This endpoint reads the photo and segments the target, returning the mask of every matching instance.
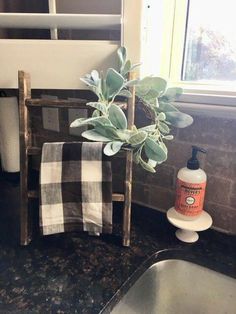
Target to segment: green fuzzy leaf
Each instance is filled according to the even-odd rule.
[[[119,59],[119,63],[121,68],[123,67],[126,61],[127,55],[126,48],[124,47],[120,47],[117,51],[117,52]]]
[[[171,104],[167,102],[164,102],[159,99],[159,106],[158,110],[160,110],[160,111],[165,113],[168,112],[179,112],[179,111],[176,107]]]
[[[166,120],[171,123],[174,127],[180,128],[184,128],[192,124],[193,123],[193,119],[190,115],[180,112],[166,112]]]
[[[91,73],[91,76],[93,80],[97,87],[97,85],[98,85],[100,80],[98,71],[97,70],[93,70]]]
[[[92,117],[99,117],[100,116],[100,112],[98,110],[94,110],[92,114]]]
[[[88,79],[92,79],[91,76],[91,74],[86,74],[85,73],[84,78]]]
[[[123,142],[118,141],[115,141],[107,143],[103,150],[104,154],[108,156],[112,156],[116,154],[121,148],[123,144]]]
[[[70,127],[75,128],[73,127],[78,127],[86,125],[96,125],[97,121],[101,120],[101,118],[103,119],[103,117],[93,117],[92,118],[84,119],[86,118],[81,118],[77,119],[70,124]]]
[[[144,127],[138,129],[141,130],[148,132],[154,132],[156,129],[156,124],[153,124],[151,125],[146,126]]]
[[[107,72],[106,79],[106,88],[107,96],[109,99],[113,97],[117,94],[118,94],[121,89],[123,86],[124,82],[124,78],[115,70],[111,68],[109,68]]]
[[[138,151],[134,153],[133,156],[133,161],[137,164],[139,164],[140,160],[140,152]]]
[[[136,92],[138,96],[144,96],[151,90],[152,86],[152,82],[150,77],[145,77],[145,78],[139,81],[139,83],[136,88]]]
[[[92,141],[105,142],[109,142],[111,139],[104,136],[103,136],[94,130],[88,130],[84,132],[81,135],[85,138]]]
[[[80,118],[75,120],[70,124],[71,129],[72,128],[74,128],[79,127],[86,124],[86,123],[83,122],[87,120],[86,118]]]
[[[111,126],[106,126],[105,129],[106,135],[112,139],[115,140],[119,140],[120,138],[117,132],[117,129],[115,127]]]
[[[172,87],[174,88],[168,88],[164,95],[160,98],[164,101],[174,101],[179,96],[183,93],[183,89],[182,88],[178,88]]]
[[[101,127],[107,126],[111,126],[111,123],[109,119],[103,116],[100,116],[95,119],[94,120],[91,124],[95,126],[103,126]]]
[[[165,113],[163,112],[161,112],[158,116],[158,120],[161,121],[165,121],[166,117]]]
[[[132,71],[136,68],[142,65],[142,63],[135,63],[137,64],[133,64],[130,69],[130,71]]]
[[[126,63],[125,63],[123,68],[122,69],[122,75],[124,76],[130,71],[131,67],[131,61],[129,60],[127,60]]]
[[[106,144],[103,150],[103,152],[106,156],[110,156],[115,155],[115,153],[112,148],[112,142],[110,142]]]
[[[92,79],[84,77],[85,78],[81,78],[79,79],[87,85],[91,87],[96,87],[96,85],[94,81]]]
[[[109,109],[109,119],[114,126],[119,129],[127,129],[127,121],[126,117],[124,113],[117,105],[113,104],[112,104]]]
[[[126,82],[125,85],[126,87],[130,87],[135,86],[139,83],[140,80],[136,79],[135,80],[131,80]]]
[[[133,96],[132,95],[130,91],[128,90],[123,89],[123,90],[120,91],[117,95],[117,96],[121,96],[129,98]]]
[[[166,146],[163,142],[159,142],[161,143],[159,144],[166,154],[168,153],[168,150]]]
[[[117,140],[119,139],[119,137],[117,133],[117,131],[115,127],[111,125],[98,125],[95,127],[95,131],[103,136],[104,136],[110,139],[110,141]]]
[[[163,122],[159,122],[159,129],[162,133],[167,134],[170,132],[170,128],[167,126],[169,125],[167,125]]]
[[[94,108],[100,111],[104,114],[108,113],[107,112],[107,107],[104,103],[98,102],[90,102],[86,104],[86,105]]]
[[[113,141],[112,144],[112,149],[117,152],[119,151],[124,143],[120,141]]]
[[[108,128],[110,127],[115,129],[113,125],[111,123],[109,119],[103,116],[100,116],[100,120],[99,118],[96,122],[95,120],[94,126],[96,127],[100,127],[104,129],[104,128]]]
[[[70,127],[78,127],[86,125],[90,125],[95,126],[100,125],[104,126],[105,125],[111,125],[111,122],[106,117],[100,116],[98,117],[94,117],[86,119],[84,118],[77,119],[71,123]]]
[[[106,81],[103,77],[101,80],[101,87],[100,85],[101,92],[103,99],[106,99],[107,101],[108,96],[108,92],[107,88]]]
[[[162,93],[165,91],[167,83],[165,80],[159,77],[145,77],[144,79],[140,80],[140,81],[136,88],[136,92],[138,96],[138,97],[142,98],[144,96],[147,98],[152,99],[157,97]]]
[[[144,131],[139,131],[139,132],[131,136],[128,141],[132,146],[135,146],[140,144],[144,142],[147,137],[147,133]]]
[[[145,142],[145,147],[144,145],[145,152],[148,158],[157,162],[160,163],[166,160],[167,158],[167,154],[162,147],[162,146],[153,140],[149,138],[147,138]]]
[[[138,131],[137,127],[134,125],[132,125],[131,130],[132,132],[137,133]]]
[[[156,171],[151,165],[147,163],[140,157],[139,162],[139,163],[142,167],[144,169],[149,172],[153,173],[157,172]]]
[[[165,138],[163,139],[169,140],[173,140],[174,136],[172,135],[167,135],[163,137]]]
[[[131,131],[129,130],[121,130],[117,129],[116,131],[118,136],[121,141],[128,141],[129,137],[130,139]]]
[[[157,166],[157,162],[153,160],[149,159],[148,162],[149,165],[154,168]]]
[[[154,104],[155,107],[158,108],[159,108],[159,102],[158,98],[156,98]]]
[[[179,111],[171,102],[175,100],[182,92],[181,88],[167,88],[167,83],[163,78],[150,76],[140,80],[138,79],[128,81],[128,73],[141,64],[136,64],[132,65],[131,61],[127,59],[126,47],[120,47],[117,52],[119,60],[120,69],[119,72],[112,68],[108,69],[105,76],[94,69],[90,74],[86,74],[81,80],[97,95],[98,101],[94,102],[89,102],[87,105],[93,108],[92,117],[87,119],[84,118],[78,119],[71,123],[71,127],[77,127],[87,125],[95,127],[91,130],[87,130],[81,134],[89,140],[105,142],[104,154],[111,156],[115,154],[123,147],[124,150],[132,150],[135,162],[148,171],[154,173],[156,165],[166,160],[168,151],[164,141],[173,139],[173,135],[167,135],[170,131],[171,125],[182,128],[190,125],[193,121],[192,117]],[[128,97],[132,97],[132,90],[128,88],[135,86],[135,92],[141,103],[149,109],[150,113],[150,119],[152,124],[138,129],[135,125],[131,129],[127,129],[127,120],[126,116],[119,105],[115,103],[115,96]]]
[[[156,142],[158,139],[159,141],[160,136],[160,132],[157,133],[148,135],[150,136],[148,137]]]
[[[147,94],[141,97],[140,97],[143,101],[147,103],[154,104],[156,103],[156,100],[159,94],[158,92],[152,89],[150,90],[149,90]]]

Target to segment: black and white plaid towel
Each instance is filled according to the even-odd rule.
[[[42,153],[40,180],[41,197],[40,198],[40,228],[43,235],[72,231],[80,229],[95,234],[103,232],[108,233],[112,233],[112,184],[111,163],[103,153],[103,144],[99,142],[72,142],[70,143],[44,143]]]

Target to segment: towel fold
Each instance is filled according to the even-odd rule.
[[[112,232],[112,180],[111,163],[108,158],[103,153],[103,144],[99,142],[85,142],[81,143],[77,142],[65,143],[44,143],[43,147],[40,174],[40,228],[43,235],[79,230],[87,231],[92,234]]]

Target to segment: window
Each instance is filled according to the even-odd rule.
[[[222,84],[229,82],[236,82],[236,44],[235,29],[236,27],[234,5],[235,0],[220,1],[210,0],[189,0],[188,4],[187,21],[182,70],[182,80],[186,81],[205,82],[222,82]]]
[[[226,0],[222,1],[208,0],[146,0],[144,11],[144,28],[143,42],[144,42],[142,54],[145,67],[143,74],[151,73],[162,76],[168,79],[172,85],[184,87],[185,94],[199,94],[216,95],[220,97],[229,97],[229,104],[235,104],[236,88],[236,38],[235,34],[236,24],[235,14],[236,4],[235,0]]]

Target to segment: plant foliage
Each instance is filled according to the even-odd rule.
[[[119,69],[118,71],[112,68],[108,69],[105,76],[101,73],[95,70],[81,79],[97,96],[97,102],[90,102],[86,104],[94,109],[92,117],[87,119],[81,118],[72,122],[71,127],[79,127],[85,125],[89,125],[93,128],[84,132],[83,131],[82,136],[91,141],[100,141],[105,142],[104,153],[109,156],[115,155],[121,149],[131,149],[134,153],[134,161],[146,170],[155,173],[155,167],[163,162],[167,159],[168,151],[164,141],[172,140],[173,136],[170,134],[172,126],[182,128],[189,126],[193,121],[192,117],[186,114],[181,112],[173,105],[173,101],[182,93],[182,89],[178,88],[168,88],[167,83],[163,78],[150,76],[144,78],[140,80],[129,80],[129,73],[135,69],[139,64],[132,65],[131,61],[127,59],[127,53],[125,47],[118,48]],[[130,131],[127,127],[127,120],[125,114],[116,101],[117,96],[122,96],[127,98],[132,96],[129,90],[130,86],[135,86],[137,104],[144,107],[146,113],[152,124],[139,128],[134,125]]]

